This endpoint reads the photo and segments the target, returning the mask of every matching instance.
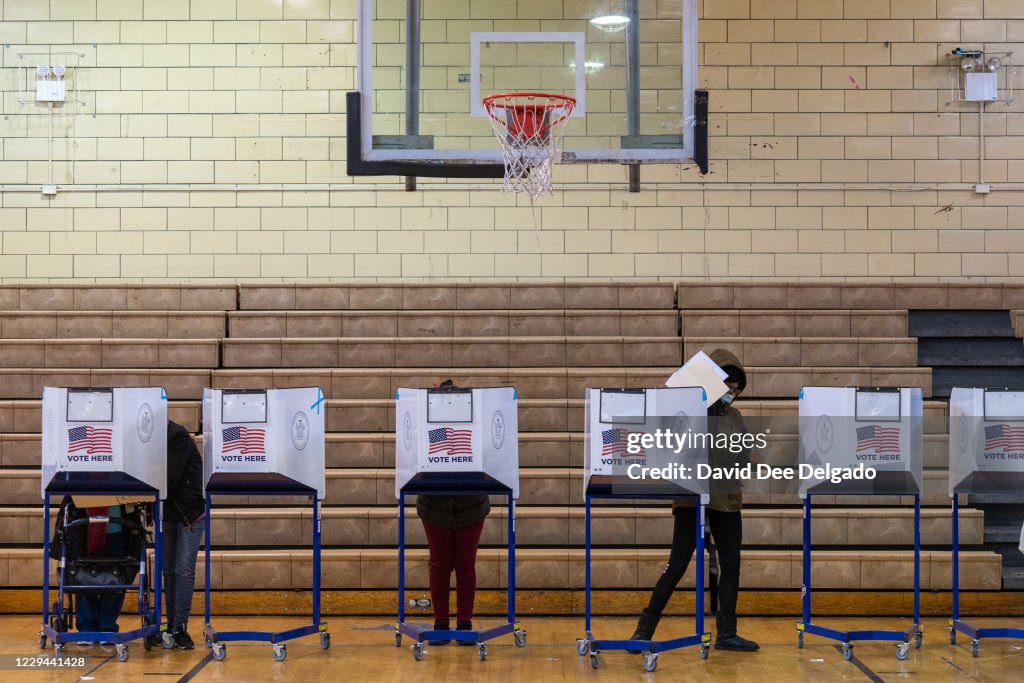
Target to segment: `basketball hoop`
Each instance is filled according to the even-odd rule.
[[[530,92],[493,94],[482,99],[496,136],[503,149],[505,172],[503,190],[507,192],[525,192],[532,198],[552,191],[552,167],[560,158],[565,127],[576,103],[574,98],[562,95]]]

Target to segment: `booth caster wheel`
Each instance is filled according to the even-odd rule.
[[[949,641],[951,645],[955,645],[957,640],[956,632],[955,628],[951,626],[949,629]]]
[[[797,643],[798,649],[803,649],[804,647],[804,633],[802,632],[798,632],[797,637]]]
[[[401,647],[402,643],[402,635],[400,632],[396,632],[394,639],[396,648],[397,647]]]
[[[129,652],[128,647],[124,644],[120,643],[116,645],[116,655],[119,662],[126,662],[129,658]]]
[[[905,660],[908,658],[910,646],[909,642],[905,641],[896,645],[896,658],[901,661]]]
[[[285,660],[287,656],[287,652],[286,645],[282,644],[273,644],[273,655],[275,660],[280,662]]]
[[[643,667],[646,672],[654,672],[657,667],[658,653],[645,653]]]
[[[62,643],[54,643],[54,652],[55,656],[60,656],[64,654],[66,649],[66,645]]]
[[[525,647],[527,643],[527,635],[526,631],[521,630],[517,630],[513,632],[514,638],[514,642],[516,647],[521,648]]]
[[[163,631],[161,634],[161,641],[163,649],[172,649],[175,647],[174,636],[168,631]],[[209,638],[205,638],[206,646],[207,648],[211,647],[212,642]]]
[[[218,661],[223,661],[226,657],[226,648],[223,644],[217,643],[213,643],[211,644],[213,658]]]
[[[415,660],[418,661],[422,660],[424,652],[423,643],[419,642],[412,645],[412,653]]]
[[[919,631],[915,634],[914,644],[914,648],[919,650],[922,646],[923,642],[923,632]]]
[[[596,670],[600,668],[600,660],[597,653],[591,651],[590,658],[590,664],[592,668]]]
[[[588,653],[589,649],[589,642],[585,639],[577,639],[577,652],[579,656],[584,656]]]
[[[978,657],[980,652],[980,640],[974,638],[971,642],[971,652],[973,657]]]
[[[842,649],[843,659],[847,661],[851,661],[853,654],[853,645],[846,643],[842,643]]]
[[[710,651],[710,646],[705,644],[701,646],[701,650],[700,655],[702,659],[708,659]]]
[[[330,648],[331,642],[330,634],[327,632],[322,632],[320,635],[320,645],[322,649],[327,650]]]
[[[485,661],[487,657],[487,651],[485,643],[478,643],[478,653],[480,661]]]

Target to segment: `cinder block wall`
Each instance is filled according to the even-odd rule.
[[[987,108],[985,178],[995,185],[989,196],[975,195],[980,153],[977,104],[951,104],[943,55],[957,45],[1017,51],[1024,63],[1024,3],[1019,0],[704,0],[700,12],[700,82],[712,92],[711,174],[702,179],[688,166],[644,167],[644,192],[626,193],[623,167],[558,167],[557,180],[572,186],[538,203],[539,234],[528,204],[500,193],[496,185],[405,193],[396,178],[375,179],[348,190],[311,190],[311,184],[347,183],[344,160],[344,94],[355,82],[354,0],[2,0],[3,109],[0,166],[0,281],[175,281],[190,280],[586,278],[698,279],[1005,280],[1024,275],[1024,100]],[[18,51],[82,51],[92,113],[54,118],[54,181],[66,189],[50,201],[37,188],[46,179],[46,118],[19,111],[12,93]],[[655,12],[674,2],[647,0],[643,12]]]

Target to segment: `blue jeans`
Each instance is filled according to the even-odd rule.
[[[183,522],[164,521],[162,535],[162,562],[164,601],[169,631],[186,630],[190,614],[195,583],[195,571],[199,547],[202,541],[204,529],[202,518],[189,525]]]
[[[91,594],[76,594],[75,599],[76,624],[79,632],[119,632],[117,620],[123,606],[125,591],[114,591],[110,592]],[[119,557],[124,555],[124,540],[123,531],[118,533],[107,534],[104,554],[113,557]]]

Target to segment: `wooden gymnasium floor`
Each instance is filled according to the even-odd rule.
[[[191,652],[155,650],[146,654],[138,642],[131,645],[130,660],[119,664],[110,649],[68,647],[67,655],[92,654],[88,669],[42,672],[10,669],[11,655],[37,655],[37,618],[25,616],[0,617],[0,659],[7,670],[0,672],[1,681],[128,681],[135,683],[166,681],[329,681],[333,683],[429,680],[436,681],[707,681],[715,683],[813,681],[1021,681],[1024,668],[1024,641],[992,640],[983,642],[980,658],[971,657],[968,645],[949,646],[944,619],[926,619],[924,648],[912,651],[907,661],[897,662],[892,644],[856,644],[853,661],[845,662],[834,643],[810,636],[805,650],[796,649],[793,618],[742,618],[742,633],[761,642],[762,651],[750,654],[712,651],[708,661],[702,661],[694,647],[662,654],[655,674],[644,673],[640,657],[610,652],[603,655],[601,670],[593,671],[587,658],[576,655],[575,642],[582,627],[582,618],[529,618],[523,621],[529,640],[526,649],[516,649],[508,636],[491,642],[486,662],[479,661],[474,647],[429,648],[423,661],[415,662],[408,647],[397,649],[387,622],[380,618],[336,618],[328,620],[333,642],[331,650],[323,652],[314,636],[290,642],[286,661],[276,663],[267,644],[230,644],[225,662],[213,661],[202,646]],[[221,630],[240,628],[281,628],[304,621],[290,618],[223,618],[214,621]],[[822,623],[844,627],[896,628],[905,625],[902,619],[822,619]],[[631,632],[633,621],[619,618],[595,619],[595,636],[620,636]],[[664,635],[693,624],[683,619],[665,620]],[[1008,625],[1006,620],[979,619],[976,625]]]

